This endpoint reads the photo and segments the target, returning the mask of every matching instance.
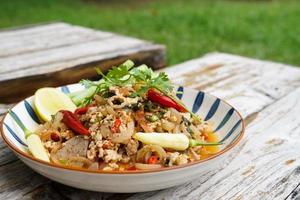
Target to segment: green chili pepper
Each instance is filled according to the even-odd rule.
[[[148,121],[153,122],[157,121],[158,120],[159,120],[158,116],[154,115],[146,115],[145,117]]]

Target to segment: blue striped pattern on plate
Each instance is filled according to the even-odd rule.
[[[176,96],[184,102],[193,112],[197,114],[203,119],[208,122],[212,123],[214,130],[219,134],[220,141],[224,142],[222,149],[234,142],[242,132],[242,120],[240,116],[235,109],[225,102],[218,98],[204,92],[191,89],[180,86],[181,87],[176,88],[177,93]],[[37,127],[40,121],[35,112],[33,106],[33,97],[30,97],[16,105],[12,110],[20,119],[26,126],[30,130],[34,131]],[[26,144],[23,131],[14,123],[11,117],[8,114],[4,120],[4,133],[10,141],[23,151],[26,151]],[[83,85],[77,84],[72,85],[64,86],[57,88],[65,93],[68,93],[84,89]]]

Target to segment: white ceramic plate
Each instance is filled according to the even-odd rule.
[[[131,171],[119,172],[95,171],[62,166],[42,161],[32,157],[28,152],[26,142],[23,131],[18,127],[9,115],[5,116],[1,124],[1,133],[5,142],[24,163],[40,174],[61,183],[78,188],[89,190],[105,192],[141,192],[162,189],[178,185],[195,179],[199,179],[205,174],[210,171],[215,170],[224,165],[230,153],[230,149],[238,143],[242,137],[244,132],[244,123],[240,114],[229,104],[218,98],[203,92],[178,86],[177,90],[182,92],[182,94],[178,94],[178,98],[182,99],[185,104],[195,113],[199,114],[204,120],[212,122],[214,130],[219,134],[220,140],[224,142],[220,152],[206,159],[184,165],[165,168],[148,171]],[[33,104],[33,97],[29,97],[15,106],[12,110],[26,126],[30,130],[34,131],[40,122],[34,111]],[[84,89],[79,83],[61,87],[57,89],[66,93]]]

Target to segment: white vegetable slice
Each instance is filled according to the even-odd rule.
[[[139,132],[134,135],[135,140],[136,139],[145,144],[155,144],[160,146],[164,148],[168,148],[176,150],[184,150],[188,148],[189,146],[189,139],[184,134],[176,133],[173,134],[169,133],[143,133]]]
[[[48,162],[50,162],[48,154],[45,149],[41,140],[39,136],[33,133],[25,127],[25,126],[21,121],[17,115],[11,110],[8,110],[9,113],[12,118],[24,132],[28,147],[29,150],[34,157],[42,160]]]
[[[47,162],[50,162],[48,155],[44,147],[42,142],[41,141],[39,136],[35,134],[30,134],[27,138],[27,143],[29,150],[32,154],[34,157]]]
[[[135,167],[138,169],[143,170],[149,170],[161,168],[162,166],[158,164],[147,164],[139,163],[135,163]]]

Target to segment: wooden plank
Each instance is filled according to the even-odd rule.
[[[295,117],[295,113],[299,111],[299,89],[294,93],[278,102],[273,106],[269,106],[300,86],[299,77],[300,77],[299,70],[284,65],[260,61],[224,54],[210,54],[203,58],[193,61],[181,64],[173,68],[169,68],[165,69],[177,84],[187,84],[189,87],[200,88],[206,91],[210,91],[216,89],[218,93],[211,91],[215,94],[230,101],[232,105],[242,110],[243,117],[247,117],[249,127],[246,132],[246,136],[238,148],[235,148],[228,160],[231,164],[218,172],[209,172],[199,180],[166,190],[137,194],[132,197],[120,194],[105,194],[104,199],[179,199],[183,198],[192,199],[216,199],[212,197],[219,197],[226,200],[217,194],[220,189],[225,198],[235,196],[245,190],[250,197],[260,194],[259,190],[250,182],[254,181],[258,185],[262,184],[264,190],[274,189],[273,196],[280,193],[283,187],[288,183],[287,191],[283,192],[279,197],[287,196],[297,184],[293,177],[300,179],[296,169],[299,163],[298,154],[294,154],[295,148],[299,141],[299,120],[290,116],[290,114]],[[29,197],[42,195],[51,196],[54,188],[57,193],[61,195],[64,190],[73,191],[77,195],[83,194],[91,198],[99,198],[104,194],[72,189],[66,186],[63,187],[57,186],[51,182],[38,186],[31,187],[32,192],[26,193]],[[270,179],[272,183],[268,183],[263,179],[269,180],[261,175],[268,172],[262,166],[264,165],[268,167],[273,166],[279,173]],[[230,192],[228,188],[232,189],[235,179],[230,178],[232,173],[236,179],[243,186],[236,186],[235,192]],[[274,158],[278,152],[278,155],[287,154],[287,157],[277,158],[279,165]],[[70,195],[62,198],[76,199],[76,196]],[[281,142],[282,137],[287,138],[282,145],[276,144]],[[0,193],[4,192],[3,196],[8,195],[11,191],[7,193],[0,188]],[[269,82],[275,85],[277,89],[271,89]],[[285,111],[295,107],[295,110],[287,113]],[[286,144],[291,144],[291,149],[286,148]],[[252,196],[249,194],[252,190],[255,192]],[[236,197],[247,199],[248,196]],[[192,76],[193,72],[198,74],[198,76]],[[284,131],[281,131],[280,125],[284,127]],[[214,184],[218,185],[212,192]],[[192,83],[187,82],[189,81],[188,75],[190,78]],[[284,103],[288,105],[278,106]],[[267,107],[267,110],[259,112]],[[286,124],[292,124],[288,128]],[[272,75],[278,73],[276,77]],[[246,74],[243,68],[246,68]],[[248,77],[243,80],[244,76]],[[244,83],[240,83],[241,79]],[[277,119],[281,116],[281,120]],[[259,163],[254,166],[257,161]],[[210,190],[209,194],[206,190]],[[284,116],[289,116],[285,119]],[[222,89],[223,84],[224,92]]]
[[[216,95],[227,100],[240,111],[244,117],[253,116],[271,103],[287,94],[296,88],[300,86],[300,70],[296,68],[291,68],[281,64],[269,62],[265,62],[224,54],[210,54],[205,57],[200,59],[196,59],[164,70],[170,75],[174,83],[204,90]],[[196,188],[204,185],[206,180],[209,180],[210,176],[205,176],[200,182],[190,183],[180,187],[156,193],[146,193],[135,196],[133,199],[149,199],[162,198],[171,199],[189,193]],[[213,184],[207,184],[208,187]]]
[[[0,135],[0,167],[11,163],[17,161],[17,158],[13,153],[7,146],[3,141]],[[0,104],[0,121],[1,121],[8,109],[13,107],[14,104]]]
[[[63,59],[63,57],[58,51],[57,54],[52,54],[53,58],[49,58],[49,60],[45,60],[41,59],[40,61],[46,63],[40,65],[35,63],[37,61],[32,61],[32,65],[28,65],[21,69],[17,71],[13,71],[13,69],[7,68],[7,70],[0,74],[0,78],[7,79],[12,72],[15,78],[20,78],[26,74],[29,76],[43,75],[47,73],[52,73],[71,68],[75,68],[77,66],[92,64],[93,71],[95,72],[94,67],[96,63],[105,60],[112,59],[117,57],[126,56],[132,54],[139,54],[139,56],[143,56],[143,54],[152,54],[157,52],[157,54],[153,54],[154,58],[158,59],[158,56],[162,56],[157,48],[158,46],[145,46],[140,43],[133,43],[130,41],[126,44],[127,41],[120,39],[113,39],[110,41],[121,41],[117,46],[112,45],[108,48],[104,49],[107,43],[100,43],[93,53],[80,55],[82,54],[80,53],[83,49],[77,51],[69,54],[64,57],[64,60],[60,60],[60,63],[55,61],[59,59]],[[161,67],[161,63],[156,63],[160,65],[153,66],[154,68]],[[125,47],[118,46],[123,43]],[[38,66],[39,71],[36,71]],[[92,42],[95,43],[90,45],[92,46],[96,43]],[[19,69],[15,67],[13,68]],[[63,52],[64,50],[60,51]]]
[[[0,135],[0,168],[2,168],[2,166],[10,164],[13,162],[17,161],[18,160],[16,156],[13,153],[6,145],[3,141]]]
[[[176,84],[181,85],[205,91],[224,99],[237,108],[241,112],[243,116],[247,116],[262,109],[266,106],[285,95],[300,85],[300,69],[281,64],[236,56],[220,53],[210,54],[201,58],[186,62],[175,66],[171,68],[167,68],[163,70],[169,74],[172,81]]]
[[[56,31],[62,29],[70,25],[67,24],[62,22],[57,22],[55,23],[50,23],[34,25],[29,25],[29,26],[13,28],[5,29],[0,30],[1,38],[6,39],[10,39],[18,37],[27,36],[33,36],[42,32],[47,32]]]
[[[95,40],[99,40],[113,36],[113,34],[111,33],[97,31],[90,29],[74,26],[68,27],[50,32],[42,32],[34,36],[30,35],[26,37],[18,37],[9,40],[5,38],[1,38],[1,32],[0,35],[0,44],[1,42],[0,51],[0,57],[6,57],[14,55],[19,55],[24,53],[28,53],[36,51],[49,49],[81,43]]]
[[[126,37],[119,37],[113,37],[98,41],[93,41],[82,43],[70,45],[52,49],[48,49],[44,51],[39,51],[28,54],[24,54],[2,58],[0,58],[0,67],[1,71],[0,78],[1,81],[12,79],[11,75],[13,75],[13,78],[18,78],[24,76],[25,71],[31,73],[26,76],[35,75],[34,70],[40,70],[36,74],[43,74],[47,72],[49,73],[72,67],[73,65],[85,63],[83,62],[76,62],[76,60],[88,57],[96,56],[107,53],[112,52],[125,50],[129,49],[133,49],[142,46],[147,46],[143,41]],[[59,64],[55,69],[51,64],[56,63],[63,63],[67,62],[66,65]],[[85,60],[85,62],[92,62],[95,60]],[[33,71],[26,70],[28,69],[33,69]],[[67,63],[71,62],[71,64],[67,64]]]
[[[33,195],[32,189],[37,188],[46,183],[50,182],[49,180],[39,175],[38,175],[21,162],[15,155],[7,146],[2,139],[0,135],[0,175],[1,173],[0,180],[0,199],[20,199],[28,193]],[[3,116],[9,108],[13,107],[14,104],[0,104],[0,122]]]
[[[92,79],[97,78],[97,73],[96,75],[94,67],[100,67],[104,72],[108,70],[111,66],[120,64],[121,63],[128,59],[133,60],[136,64],[140,64],[144,63],[149,66],[156,67],[160,68],[164,66],[164,59],[165,55],[163,50],[159,47],[157,48],[153,46],[149,46],[147,47],[140,47],[132,49],[123,50],[111,52],[107,54],[85,58],[79,58],[72,61],[67,61],[64,63],[55,63],[49,66],[53,69],[57,69],[60,67],[57,65],[72,65],[73,67],[68,68],[50,73],[41,74],[37,73],[37,75],[16,79],[11,80],[3,82],[0,82],[0,99],[2,103],[9,102],[13,102],[18,101],[24,98],[33,94],[37,89],[41,87],[52,86],[58,86],[72,83],[77,82],[83,78],[88,78]],[[36,69],[29,68],[31,69],[22,70],[24,74],[28,74],[36,72]],[[86,59],[93,60],[93,62],[89,62],[85,64]],[[37,72],[43,72],[41,70]]]
[[[26,166],[19,160],[6,165],[1,165],[0,170],[0,199],[17,199],[15,200],[24,199],[55,199],[59,200],[72,199],[108,199],[112,194],[106,193],[108,194],[103,193],[91,192],[69,187],[52,181],[37,174]]]
[[[199,179],[193,182],[156,193],[143,194],[139,194],[129,199],[137,199],[196,199],[200,197],[203,199],[284,199],[297,185],[300,179],[300,154],[299,150],[300,142],[300,119],[298,115],[300,111],[300,88],[275,103],[259,113],[259,115],[247,129],[245,137],[242,141],[240,147],[234,149],[234,157],[232,157],[228,166],[220,170],[208,179],[199,177]]]
[[[162,68],[165,64],[165,48],[161,45],[157,45],[138,39],[122,36],[115,34],[62,23],[47,24],[47,25],[15,30],[4,31],[0,32],[0,103],[7,103],[17,101],[33,93],[37,88],[47,86],[57,86],[76,82],[83,78],[91,78],[95,77],[94,67],[98,66],[104,71],[108,69],[107,64],[116,65],[127,59],[132,59],[137,62],[145,63],[154,68]]]
[[[291,192],[285,200],[299,200],[300,198],[300,182],[295,189]]]
[[[32,191],[32,188],[39,187],[44,184],[48,182],[49,182],[49,180],[41,176],[36,176],[36,173],[31,170],[20,161],[18,159],[18,161],[10,163],[11,164],[2,165],[0,168],[0,191],[1,191],[0,195],[0,199],[21,199],[23,196]]]
[[[33,171],[28,167],[22,163],[4,143],[0,135],[0,138],[0,199],[55,199],[59,200],[72,199],[87,199],[91,198],[98,199],[109,199],[114,194],[92,192],[78,189],[66,186],[59,183],[53,182],[46,178],[38,174]]]

